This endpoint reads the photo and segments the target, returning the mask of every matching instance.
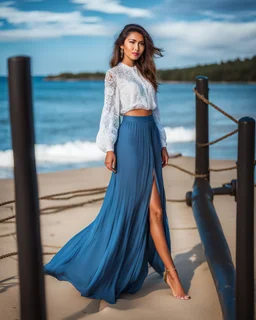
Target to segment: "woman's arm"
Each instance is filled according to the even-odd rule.
[[[162,125],[160,119],[160,111],[158,105],[157,96],[155,92],[155,100],[156,106],[154,110],[152,111],[155,122],[158,128],[160,134],[161,146],[162,148],[167,146],[167,139],[165,130]]]
[[[117,137],[117,133],[119,125],[119,94],[117,84],[116,76],[110,69],[106,73],[105,78],[104,101],[104,105],[102,111],[99,127],[99,130],[96,137],[96,143],[99,148],[104,152],[110,151],[114,151],[114,145],[116,141]]]

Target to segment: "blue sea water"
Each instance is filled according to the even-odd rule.
[[[76,168],[98,166],[104,165],[105,153],[101,152],[95,143],[104,99],[104,81],[58,81],[52,82],[44,81],[44,77],[37,76],[32,78],[33,98],[33,105],[35,124],[36,145],[35,149],[36,153],[37,173]],[[161,117],[161,121],[166,130],[169,153],[181,153],[185,156],[195,156],[195,95],[193,91],[195,83],[162,83],[159,88],[158,98]],[[256,119],[256,84],[218,84],[209,82],[209,100],[229,113],[237,119],[247,115]],[[8,86],[6,77],[0,77],[0,178],[6,178],[13,177],[13,159],[11,143],[11,136],[8,97]],[[209,119],[210,141],[236,129],[237,125],[209,105]],[[237,134],[236,134],[210,147],[210,159],[237,159]]]

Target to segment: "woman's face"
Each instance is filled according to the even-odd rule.
[[[124,44],[119,47],[124,49],[124,54],[123,58],[124,60],[128,60],[130,59],[134,61],[138,60],[142,54],[145,49],[145,44],[143,35],[137,32],[130,32],[126,39],[125,38]]]

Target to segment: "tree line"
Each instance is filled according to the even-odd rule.
[[[220,63],[208,64],[203,65],[199,64],[193,67],[184,68],[166,69],[157,69],[156,76],[158,81],[194,81],[196,76],[201,75],[208,77],[209,81],[213,81],[244,82],[256,82],[256,55],[251,58],[245,58],[243,61],[238,58],[232,61],[231,60],[225,61],[227,62],[221,61]],[[67,73],[61,73],[57,75],[49,75],[44,79],[48,81],[59,80],[67,80],[71,79],[78,80],[103,80],[105,76],[105,72],[83,72],[75,74],[66,72]]]
[[[243,61],[238,58],[233,61],[229,60],[225,62],[221,61],[220,63],[210,64],[201,65],[199,64],[193,67],[176,69],[162,70],[157,70],[157,79],[165,81],[194,81],[196,76],[200,75],[207,76],[210,81],[242,81],[247,82],[252,81],[256,81],[256,55],[250,59],[246,58]]]

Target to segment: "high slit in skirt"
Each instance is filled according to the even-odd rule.
[[[168,247],[171,253],[170,237],[166,207],[166,202],[162,171],[161,145],[159,132],[152,114],[145,116],[132,116],[124,115],[118,130],[117,139],[114,146],[114,150],[116,157],[116,173],[112,172],[102,205],[98,214],[92,222],[68,241],[44,267],[44,273],[54,276],[59,280],[69,281],[83,296],[96,299],[103,299],[113,305],[122,293],[136,293],[142,286],[144,281],[148,274],[148,263],[160,276],[164,271],[164,265],[156,249],[150,233],[149,207],[153,181],[153,174],[155,175],[158,192],[160,196],[162,207],[164,231]]]

